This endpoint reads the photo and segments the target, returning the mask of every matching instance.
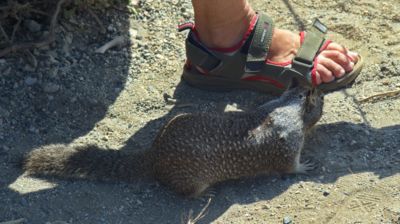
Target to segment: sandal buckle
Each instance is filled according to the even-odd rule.
[[[298,69],[296,68],[300,67],[307,70],[311,70],[314,66],[314,62],[312,61],[306,60],[300,57],[295,57],[292,62],[292,67]]]
[[[328,30],[327,26],[324,25],[320,20],[316,18],[313,23],[313,27],[314,27],[324,34],[326,34]]]

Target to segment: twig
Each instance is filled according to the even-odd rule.
[[[163,96],[164,100],[166,104],[172,105],[177,103],[177,100],[168,94],[166,93],[164,93]]]
[[[107,33],[106,32],[106,30],[102,23],[96,14],[88,7],[86,7],[86,9],[88,12],[95,20],[100,27],[100,32],[103,34]]]
[[[2,35],[3,35],[6,40],[6,42],[10,42],[10,40],[7,34],[4,30],[0,22],[0,31]]]
[[[197,216],[193,219],[192,219],[191,215],[192,217],[193,210],[190,210],[189,215],[189,219],[187,223],[188,224],[194,224],[196,223],[205,216],[205,214],[211,202],[212,198],[209,198],[207,203],[202,209]]]
[[[40,10],[34,9],[33,8],[28,11],[41,15],[46,16],[51,16],[49,14]]]
[[[18,29],[20,25],[22,20],[17,16],[16,15],[17,21],[18,22],[14,25],[13,30],[11,35],[11,39],[10,42],[13,43],[14,41],[15,36],[16,32]]]
[[[110,7],[118,11],[130,14],[131,12],[128,10],[123,9],[119,8],[116,6],[112,6]]]
[[[396,91],[392,91],[380,93],[369,96],[363,99],[358,100],[359,103],[364,103],[372,100],[376,98],[392,97],[400,94],[400,90],[394,90]]]
[[[49,33],[44,40],[35,42],[25,42],[12,45],[4,49],[0,50],[0,57],[2,57],[12,52],[14,52],[27,49],[35,48],[39,48],[47,45],[55,41],[55,28],[57,24],[58,15],[59,15],[62,6],[66,0],[59,0],[57,4],[56,8],[51,19],[50,27],[49,29]]]
[[[36,68],[38,64],[36,57],[32,54],[30,50],[27,50],[23,51],[23,52],[27,61],[31,66],[32,68]]]
[[[124,37],[120,36],[117,36],[112,40],[108,42],[96,50],[95,51],[96,53],[100,53],[102,54],[106,52],[109,49],[116,46],[122,46],[127,43],[127,42]]]
[[[21,218],[19,219],[13,220],[2,222],[0,222],[0,224],[20,224],[26,222],[26,219],[25,218]]]

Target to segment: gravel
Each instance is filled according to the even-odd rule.
[[[24,57],[18,54],[0,59],[0,198],[3,203],[0,207],[0,222],[24,218],[27,223],[173,223],[180,223],[190,210],[201,211],[203,200],[189,200],[181,198],[155,183],[99,183],[87,181],[66,181],[25,177],[15,161],[31,149],[51,144],[96,144],[106,149],[135,150],[148,148],[161,126],[174,115],[187,112],[202,112],[213,113],[251,109],[274,97],[250,92],[215,93],[200,91],[179,82],[185,58],[184,40],[187,33],[176,31],[177,23],[194,18],[189,0],[154,1],[146,0],[135,3],[136,13],[126,13],[129,9],[94,10],[107,30],[105,34],[100,33],[99,25],[89,14],[78,11],[70,18],[62,18],[56,32],[56,44],[32,52],[39,64],[33,69]],[[322,223],[330,218],[337,223],[356,222],[355,217],[363,217],[364,222],[388,223],[399,218],[396,212],[400,208],[396,202],[400,201],[398,148],[400,136],[400,101],[396,95],[361,104],[356,101],[374,94],[397,90],[400,82],[400,58],[398,40],[398,10],[400,6],[397,0],[383,1],[356,1],[343,5],[344,12],[336,10],[343,3],[307,0],[303,1],[290,1],[300,18],[308,25],[313,16],[318,16],[329,25],[333,37],[351,49],[355,48],[368,57],[363,72],[350,89],[326,95],[324,116],[305,143],[305,158],[312,158],[324,167],[307,176],[281,178],[274,176],[222,184],[216,187],[216,194],[205,217],[198,223],[248,223],[250,217],[252,223]],[[286,5],[280,1],[252,1],[253,7],[270,13],[279,27],[295,30],[297,25]],[[116,36],[122,36],[130,41],[128,46],[110,49],[102,55],[93,51]],[[45,34],[46,26],[33,20],[26,27],[37,35]],[[170,101],[166,103],[163,96],[169,96]]]

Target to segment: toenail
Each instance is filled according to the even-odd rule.
[[[342,67],[339,72],[338,77],[342,77],[345,73],[345,71]]]

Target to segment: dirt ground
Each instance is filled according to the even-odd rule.
[[[191,18],[192,12],[190,1],[142,1],[141,8],[135,16],[120,8],[102,12],[101,20],[108,33],[99,35],[95,21],[88,15],[83,13],[71,18],[63,18],[57,31],[57,42],[50,48],[33,51],[39,63],[34,69],[18,55],[0,59],[0,222],[14,220],[25,223],[181,223],[192,209],[196,215],[208,201],[206,197],[193,200],[185,199],[169,191],[157,183],[100,183],[84,181],[66,181],[49,178],[41,179],[25,176],[17,165],[21,155],[35,148],[54,143],[78,144],[93,143],[105,148],[120,150],[136,150],[148,148],[159,127],[176,114],[184,112],[223,112],[226,108],[249,110],[274,97],[247,91],[224,93],[205,92],[190,87],[179,81],[186,52],[183,48],[185,33],[176,33],[177,20]],[[400,98],[395,94],[363,100],[372,95],[400,90],[400,2],[396,0],[379,1],[371,0],[335,0],[331,1],[311,0],[253,0],[251,5],[258,10],[268,12],[275,20],[277,27],[298,30],[301,26],[309,27],[313,18],[317,17],[329,26],[331,38],[360,53],[367,60],[363,71],[352,87],[326,95],[323,117],[307,140],[303,158],[312,158],[318,162],[319,168],[308,176],[261,177],[224,183],[214,187],[215,194],[206,214],[198,223],[400,223]],[[122,35],[130,39],[130,45],[98,55],[93,50],[117,35]],[[178,100],[175,104],[165,103],[165,93]]]

